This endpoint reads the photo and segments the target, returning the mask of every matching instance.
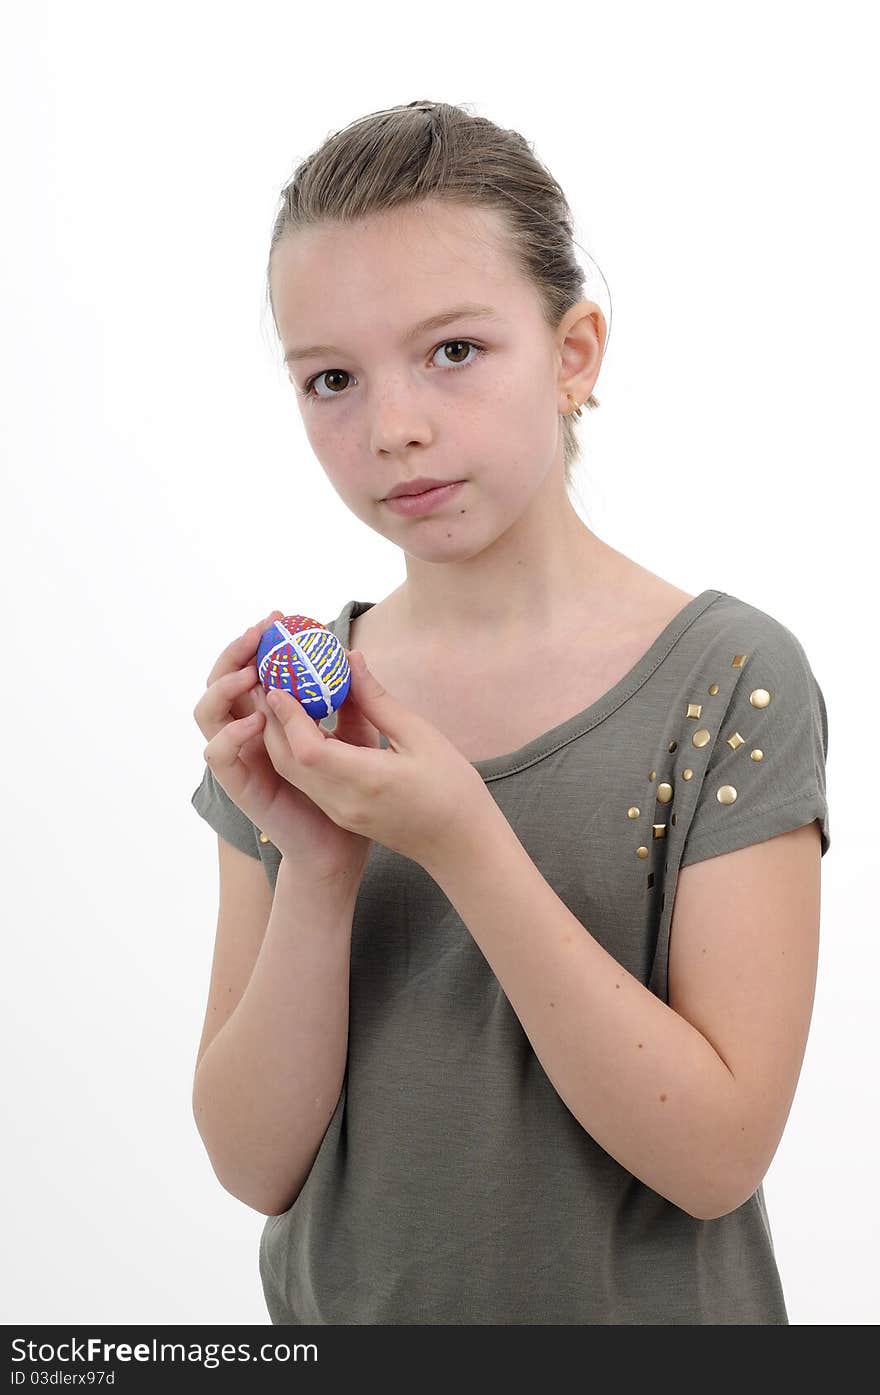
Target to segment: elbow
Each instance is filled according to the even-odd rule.
[[[242,1184],[242,1180],[238,1175],[234,1178],[225,1173],[213,1156],[206,1139],[199,1126],[199,1119],[196,1111],[196,1125],[213,1172],[216,1179],[225,1192],[251,1209],[266,1217],[280,1215],[292,1205],[292,1200],[285,1200],[279,1204],[275,1198],[269,1199],[264,1194],[258,1195]]]
[[[712,1187],[703,1193],[697,1206],[687,1208],[693,1217],[700,1220],[715,1220],[720,1219],[738,1209],[752,1197],[760,1184],[761,1178],[755,1179],[753,1175],[744,1181],[742,1174],[738,1174],[734,1177],[714,1178]]]
[[[239,1178],[234,1182],[230,1180],[225,1180],[212,1160],[211,1165],[217,1179],[224,1191],[241,1203],[264,1217],[271,1217],[281,1215],[292,1205],[292,1201],[286,1200],[280,1203],[274,1198],[269,1198],[264,1194],[256,1194],[241,1184]]]
[[[279,1209],[274,1207],[266,1207],[264,1203],[258,1204],[245,1201],[244,1204],[248,1206],[263,1217],[269,1218],[279,1216],[284,1214],[288,1207],[284,1206]]]
[[[693,1208],[686,1208],[697,1220],[717,1220],[737,1210],[751,1199],[760,1185],[774,1152],[765,1146],[757,1147],[755,1142],[748,1148],[742,1141],[744,1131],[742,1115],[735,1112],[732,1123],[725,1119],[725,1127],[719,1129],[712,1139],[711,1154],[705,1159],[699,1196],[691,1199],[695,1201]],[[750,1134],[757,1135],[757,1129],[749,1129]]]

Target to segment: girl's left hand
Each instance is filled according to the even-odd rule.
[[[468,835],[462,831],[491,797],[480,774],[435,726],[393,698],[368,669],[360,650],[349,653],[351,677],[346,703],[355,702],[369,722],[389,739],[389,748],[356,746],[335,740],[310,717],[293,695],[275,689],[266,695],[272,714],[263,730],[267,751],[276,771],[318,805],[334,823],[378,842],[426,867],[439,866]]]

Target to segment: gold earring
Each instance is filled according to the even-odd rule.
[[[567,396],[570,402],[574,403],[574,407],[570,415],[574,418],[579,419],[582,415],[582,410],[580,405],[576,401],[572,394],[568,393]]]

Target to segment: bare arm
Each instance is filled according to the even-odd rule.
[[[782,1134],[803,1057],[815,981],[819,914],[819,831],[815,823],[681,870],[671,933],[669,1005],[625,969],[575,917],[538,870],[497,805],[487,800],[460,822],[460,849],[427,869],[455,907],[494,972],[558,1095],[585,1130],[614,1158],[642,1182],[697,1219],[717,1219],[744,1203],[759,1185]]]
[[[264,1214],[279,1214],[293,1203],[308,1175],[339,1099],[347,1057],[351,930],[358,882],[311,883],[282,858],[266,932],[251,977],[236,1008],[205,1049],[194,1074],[193,1115],[215,1171],[225,1190]]]

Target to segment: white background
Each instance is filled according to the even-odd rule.
[[[281,189],[300,160],[356,116],[418,98],[451,101],[523,133],[568,193],[580,241],[611,285],[613,326],[594,413],[584,413],[578,487],[585,520],[607,542],[687,592],[719,587],[774,615],[801,640],[828,703],[831,854],[824,859],[819,979],[807,1056],[786,1130],[764,1186],[791,1323],[865,1324],[877,1322],[877,876],[877,369],[876,70],[869,5],[614,3],[517,16],[496,5],[93,4],[20,6],[5,19],[0,88],[3,139],[0,445],[3,453],[4,1187],[3,1323],[268,1323],[256,1262],[263,1219],[219,1186],[191,1117],[192,1074],[205,1005],[217,909],[217,837],[190,806],[206,744],[191,715],[218,651],[273,606],[332,619],[349,598],[379,600],[404,579],[403,556],[346,510],[310,451],[264,303],[268,240]]]

